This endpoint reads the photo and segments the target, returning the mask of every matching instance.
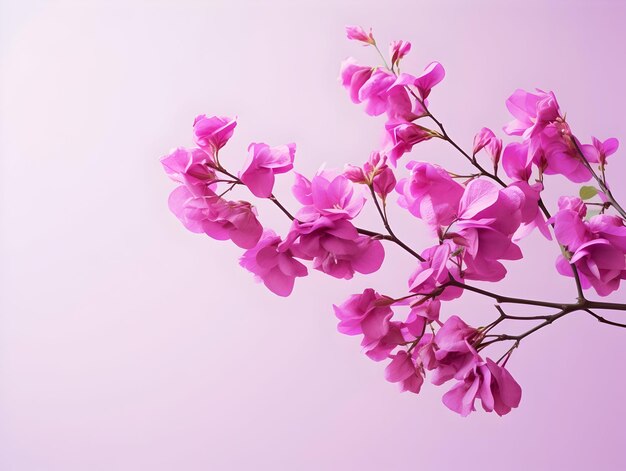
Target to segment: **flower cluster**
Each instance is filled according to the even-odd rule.
[[[354,103],[362,104],[367,115],[385,117],[380,144],[361,165],[349,164],[342,170],[322,169],[310,178],[294,171],[295,143],[273,147],[263,143],[251,143],[238,173],[228,170],[234,159],[220,159],[220,153],[233,135],[237,122],[231,118],[198,116],[193,123],[194,148],[177,148],[161,159],[167,175],[179,185],[170,195],[169,207],[187,229],[220,240],[230,240],[244,250],[239,263],[276,295],[290,296],[297,278],[306,277],[311,267],[335,278],[349,280],[357,273],[367,275],[376,272],[384,262],[383,242],[395,243],[414,260],[413,270],[399,277],[400,296],[383,295],[370,288],[333,307],[341,334],[360,336],[364,355],[377,362],[387,362],[385,378],[405,391],[419,393],[427,377],[433,385],[451,385],[441,400],[450,409],[465,417],[475,410],[477,398],[485,411],[505,415],[520,404],[522,390],[505,366],[522,339],[574,311],[586,311],[601,322],[626,327],[596,314],[594,309],[626,309],[626,305],[589,300],[584,293],[591,288],[602,297],[618,290],[626,275],[626,213],[613,196],[606,177],[607,158],[619,148],[615,138],[583,144],[574,134],[553,92],[516,90],[505,102],[514,119],[503,128],[505,134],[521,139],[507,144],[486,126],[477,131],[469,153],[454,141],[430,110],[430,94],[446,75],[442,64],[432,61],[418,74],[400,72],[399,64],[412,48],[408,41],[393,41],[383,65],[360,65],[351,57],[341,64],[340,81]],[[556,272],[576,280],[577,302],[565,303],[503,296],[469,284],[473,280],[496,283],[507,276],[507,263],[524,258],[519,242],[536,231],[557,246]],[[472,327],[457,315],[445,315],[446,303],[469,292],[496,300],[497,319],[483,327]],[[400,159],[427,139],[447,143],[471,166],[470,174],[421,160],[409,160],[399,168]],[[414,250],[394,233],[387,216],[388,205],[394,203],[425,224],[432,239],[423,250]],[[283,237],[260,223],[258,212],[249,201],[226,198],[238,186],[254,197],[272,201],[292,222]],[[560,175],[576,185],[593,179],[596,185],[579,188],[580,197],[561,196],[554,216],[542,196],[551,175]],[[293,215],[274,195],[275,176],[293,173],[292,195],[300,206]],[[379,214],[384,232],[361,228],[355,223],[368,199]],[[509,303],[553,309],[555,313],[530,316],[511,316],[501,307]],[[371,30],[349,25],[346,37],[381,52]],[[533,327],[520,334],[496,333],[509,320],[534,322]],[[495,361],[484,353],[494,351],[505,342],[512,342]]]
[[[424,382],[427,371],[432,373],[431,382],[438,386],[452,380],[456,382],[443,397],[444,404],[465,417],[475,409],[475,399],[480,399],[483,410],[503,415],[519,405],[521,397],[521,388],[506,369],[490,359],[485,360],[477,353],[476,346],[481,342],[481,332],[467,325],[457,316],[451,316],[441,325],[436,334],[425,333],[426,323],[439,322],[440,303],[432,299],[413,307],[405,321],[393,321],[394,312],[391,307],[396,301],[379,294],[372,289],[367,289],[361,294],[352,296],[340,306],[334,306],[336,316],[340,319],[338,330],[348,335],[363,335],[362,345],[367,356],[376,361],[390,359],[385,371],[387,381],[400,384],[401,390],[419,393]],[[408,349],[401,348],[408,344],[412,346]]]
[[[273,195],[276,175],[290,172],[294,167],[295,143],[273,147],[263,143],[251,143],[248,148],[248,155],[237,175],[229,172],[219,160],[219,152],[233,135],[237,120],[221,117],[208,117],[201,115],[194,122],[195,149],[177,148],[160,160],[171,179],[180,184],[171,194],[169,200],[170,209],[190,231],[205,234],[217,240],[229,240],[247,251],[242,255],[240,264],[251,272],[273,292],[282,296],[291,295],[296,278],[309,274],[303,261],[309,261],[314,268],[337,278],[351,279],[355,272],[367,274],[379,270],[384,258],[384,250],[380,240],[367,234],[362,234],[351,222],[360,212],[366,201],[359,187],[340,171],[321,171],[310,180],[296,173],[293,194],[302,206],[293,219],[291,230],[282,238],[270,229],[264,229],[259,221],[256,209],[247,201],[226,199],[226,195],[237,185],[245,186],[257,198],[268,198],[280,205]],[[380,191],[391,191],[395,181],[381,183]],[[227,187],[222,193],[217,189],[221,186]]]
[[[619,217],[605,214],[598,214],[584,221],[588,209],[580,198],[561,197],[558,202],[559,210],[553,218],[556,238],[565,248],[564,254],[558,256],[557,263],[557,268],[560,273],[566,276],[574,277],[572,265],[576,267],[583,288],[593,287],[599,294],[605,296],[618,289],[621,281],[626,279],[626,227],[623,220]]]

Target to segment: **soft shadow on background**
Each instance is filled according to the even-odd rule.
[[[4,1],[0,2],[0,181],[0,469],[8,471],[215,470],[404,470],[408,469],[615,470],[626,469],[623,363],[626,358],[626,333],[575,314],[527,339],[508,365],[525,390],[521,407],[504,418],[478,412],[463,420],[440,404],[443,388],[426,387],[419,397],[402,394],[383,379],[383,367],[361,356],[358,339],[338,335],[331,305],[369,285],[390,293],[402,292],[412,266],[396,248],[388,248],[388,263],[379,274],[342,283],[317,274],[299,282],[291,299],[275,298],[237,265],[238,248],[187,232],[167,210],[166,199],[172,188],[157,160],[172,147],[191,144],[192,119],[198,113],[238,115],[240,125],[222,156],[238,169],[250,140],[276,144],[297,141],[296,169],[309,175],[324,162],[331,166],[363,162],[378,143],[382,124],[352,105],[337,80],[340,61],[350,54],[375,64],[374,52],[344,39],[344,24],[372,26],[381,43],[404,38],[414,44],[403,70],[416,72],[436,58],[446,66],[447,78],[431,95],[432,108],[465,148],[482,125],[498,130],[509,119],[503,102],[516,87],[553,89],[576,133],[584,140],[616,136],[626,145],[623,84],[626,5],[621,2],[525,2],[523,7],[498,2],[372,1],[347,2],[137,1]],[[554,270],[555,246],[535,236],[522,243],[528,259],[511,267],[511,277],[497,289],[510,294],[572,300],[575,294],[571,280],[557,278]],[[447,147],[428,142],[414,151],[414,159],[430,159],[466,171],[465,164]],[[493,314],[489,303],[470,295],[443,312],[460,313],[477,323]],[[418,248],[429,242],[420,224],[399,211],[393,215],[399,233]],[[283,231],[287,224],[273,208],[260,205],[262,222]],[[626,172],[625,150],[611,157],[609,171],[616,184]],[[566,181],[552,178],[550,195],[571,191]],[[279,177],[278,194],[289,201],[290,177]],[[624,200],[626,192],[620,183],[614,192]],[[367,214],[364,218],[373,229],[379,223]]]

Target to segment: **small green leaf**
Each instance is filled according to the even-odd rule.
[[[591,186],[582,186],[580,189],[579,194],[582,200],[588,200],[592,198],[598,194],[598,190],[595,187]]]

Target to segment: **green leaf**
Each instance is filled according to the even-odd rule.
[[[579,192],[580,198],[584,200],[588,200],[592,198],[598,194],[598,190],[595,187],[591,186],[582,186]]]

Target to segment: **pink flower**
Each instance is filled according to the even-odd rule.
[[[436,361],[434,365],[434,373],[431,380],[433,384],[440,385],[453,378],[459,379],[463,379],[469,370],[473,368],[477,361],[478,357],[476,351],[471,345],[478,333],[476,329],[469,326],[457,316],[451,316],[436,333],[434,338],[435,348],[434,352]]]
[[[225,200],[217,196],[207,188],[203,196],[196,196],[185,186],[179,186],[170,194],[169,201],[170,210],[174,213],[188,230],[197,233],[203,232],[216,240],[232,240],[238,247],[249,249],[256,245],[261,236],[263,229],[257,218],[254,210],[250,203],[241,201],[233,202]]]
[[[439,62],[433,61],[425,68],[424,72],[415,79],[414,84],[417,89],[422,100],[425,100],[430,94],[432,89],[444,79],[445,75],[445,70]]]
[[[409,391],[418,394],[424,381],[424,378],[411,355],[404,350],[400,350],[399,352],[391,356],[392,360],[385,369],[385,377],[387,381],[400,384],[402,391]]]
[[[447,407],[465,417],[475,410],[474,404],[476,399],[480,399],[484,410],[488,412],[494,411],[501,416],[506,414],[519,405],[521,398],[521,389],[519,385],[505,368],[498,365],[490,359],[485,362],[476,363],[463,379],[457,383],[454,387],[443,396],[443,402]]]
[[[457,217],[459,203],[464,192],[463,186],[453,180],[443,168],[429,163],[412,161],[406,166],[411,171],[409,178],[400,180],[397,186],[397,190],[400,195],[397,202],[400,206],[407,209],[415,216],[424,220],[435,232],[441,226],[450,225]]]
[[[393,314],[390,307],[392,300],[389,298],[381,295],[369,287],[361,294],[352,295],[344,303],[339,306],[333,305],[334,311],[336,316],[340,321],[338,325],[338,331],[347,335],[355,335],[362,334],[371,339],[379,339],[386,335],[389,330],[389,322]]]
[[[305,277],[308,273],[306,267],[295,259],[290,249],[282,244],[281,238],[272,231],[267,230],[254,248],[247,250],[240,259],[240,265],[253,273],[258,281],[262,281],[269,290],[280,296],[288,296],[292,293],[296,277]]]
[[[551,219],[554,224],[554,230],[556,238],[560,244],[567,247],[572,253],[581,245],[592,238],[587,226],[584,222],[583,219],[586,214],[586,206],[580,198],[574,197],[560,197],[558,202],[559,210]]]
[[[390,54],[392,66],[398,63],[403,58],[408,54],[411,49],[411,43],[407,41],[400,40],[398,41],[393,41],[390,45]]]
[[[404,324],[408,333],[415,338],[418,338],[424,334],[427,323],[434,321],[438,321],[440,311],[441,303],[439,299],[422,299],[412,306],[411,310]]]
[[[476,135],[474,138],[474,143],[473,154],[474,156],[484,148],[492,162],[494,169],[497,169],[500,160],[502,148],[502,140],[497,138],[493,132],[489,128],[483,127]]]
[[[436,356],[436,351],[437,347],[434,341],[434,335],[430,333],[425,333],[420,340],[416,348],[419,363],[425,370],[432,370],[436,368],[438,363]]]
[[[556,239],[569,251],[569,260],[562,255],[557,258],[556,266],[559,273],[565,276],[573,277],[573,271],[570,264],[574,264],[577,268],[582,286],[586,289],[592,286],[600,296],[605,296],[618,289],[621,280],[626,279],[626,228],[622,219],[616,216],[602,215],[593,216],[588,222],[583,221],[585,212],[582,201],[577,198],[561,198],[559,202],[560,211],[553,217]]]
[[[365,336],[362,343],[365,354],[371,359],[375,361],[382,361],[388,358],[391,352],[401,345],[405,343],[405,340],[402,333],[402,323],[399,322],[389,321],[388,332],[380,338],[376,339],[369,339]]]
[[[606,166],[606,160],[608,156],[614,154],[617,150],[619,146],[619,141],[615,138],[609,138],[603,142],[592,136],[592,143],[590,146],[589,144],[581,146],[581,149],[589,162],[598,163],[602,166]]]
[[[295,144],[291,143],[286,145],[275,147],[271,147],[263,143],[253,143],[248,147],[249,155],[243,170],[239,175],[240,179],[250,190],[256,197],[266,198],[271,196],[275,179],[274,175],[288,172],[293,168],[293,164],[295,151]]]
[[[559,174],[575,182],[584,182],[589,180],[592,176],[581,159],[574,143],[574,138],[567,131],[564,135],[561,130],[566,124],[555,125],[551,124],[546,126],[543,130],[532,138],[521,143],[511,143],[505,148],[502,161],[504,169],[508,176],[514,180],[521,181],[528,181],[532,173],[533,163],[538,168],[540,174],[552,175]]]
[[[560,196],[558,200],[558,207],[560,211],[573,211],[578,217],[583,218],[587,215],[587,206],[581,198],[577,197]]]
[[[349,335],[363,334],[362,345],[367,356],[375,361],[381,361],[387,358],[392,350],[405,341],[401,331],[401,323],[391,321],[393,313],[390,307],[391,302],[389,298],[380,295],[373,290],[368,288],[361,294],[353,295],[340,306],[333,306],[336,315],[340,320],[338,327],[339,332]]]
[[[351,279],[356,271],[365,275],[379,270],[384,258],[384,250],[380,241],[358,233],[356,228],[346,219],[332,219],[325,216],[321,216],[310,222],[301,222],[294,220],[291,231],[287,238],[288,244],[298,239],[298,243],[291,248],[298,257],[313,260],[313,267],[336,278]]]
[[[364,29],[359,26],[349,25],[345,27],[347,38],[351,40],[356,40],[364,43],[367,45],[374,45],[375,43],[371,28],[370,29],[369,33],[366,33]]]
[[[366,200],[362,193],[356,190],[353,183],[344,175],[329,171],[321,171],[316,174],[311,181],[296,172],[296,181],[291,191],[294,195],[305,207],[298,212],[297,217],[302,221],[312,221],[321,216],[333,219],[352,219],[359,214]]]
[[[360,91],[363,86],[369,79],[374,71],[370,66],[359,66],[354,58],[348,58],[341,63],[340,77],[342,85],[348,90],[353,103],[361,103],[359,96]]]
[[[530,178],[532,174],[533,155],[529,151],[529,142],[526,141],[521,143],[510,143],[505,148],[502,157],[502,165],[508,177],[516,181],[523,181],[527,182]]]
[[[197,145],[211,155],[213,155],[223,147],[232,136],[237,123],[235,119],[215,116],[211,117],[204,115],[200,115],[195,118],[193,127],[195,140]]]
[[[438,62],[431,62],[425,69],[423,73],[416,77],[410,74],[403,73],[399,75],[394,85],[412,86],[416,87],[421,101],[426,105],[426,100],[434,87],[435,86],[442,81],[445,76],[445,71],[442,65]]]
[[[160,159],[165,171],[172,180],[185,185],[193,192],[202,195],[206,186],[217,178],[213,169],[214,163],[212,159],[207,153],[200,149],[188,149],[180,147],[174,150]]]
[[[509,145],[505,151],[503,163],[505,170],[510,177],[519,180],[528,180],[531,172],[530,161],[538,167],[540,175],[562,175],[574,182],[583,182],[589,180],[592,176],[583,161],[577,147],[583,147],[572,134],[570,128],[561,115],[554,93],[537,90],[539,94],[533,94],[518,89],[507,101],[507,107],[516,119],[504,128],[508,135],[522,135],[525,140],[522,144]],[[590,145],[585,149],[591,159],[600,159],[599,152]]]
[[[368,115],[375,116],[381,115],[388,110],[389,90],[393,88],[396,78],[394,74],[386,69],[378,68],[373,72],[371,76],[363,85],[359,91],[359,101],[365,103],[365,111]],[[400,89],[400,93],[406,94],[406,90]],[[407,94],[408,105],[410,108],[410,101]],[[405,101],[404,107],[407,106]]]
[[[568,126],[565,124],[559,124],[559,126],[553,125],[546,126],[541,133],[531,140],[529,151],[533,156],[534,163],[539,167],[542,172],[547,175],[552,175],[556,174],[561,175],[576,183],[585,182],[592,178],[592,175],[583,162],[581,158],[574,142],[576,138],[571,135],[569,131],[563,132],[563,128]]]
[[[379,152],[373,152],[370,156],[369,160],[364,164],[362,168],[349,165],[344,171],[344,175],[352,182],[357,183],[371,185],[378,196],[384,199],[396,187],[396,179],[393,171],[386,163],[387,159],[386,156],[381,156]]]
[[[518,88],[506,101],[506,106],[515,119],[504,128],[505,132],[510,135],[522,135],[526,138],[533,137],[542,131],[547,125],[556,121],[560,116],[560,110],[556,98],[552,92],[547,92],[537,89],[538,94],[533,94]]]
[[[458,221],[454,225],[456,232],[460,238],[455,238],[458,244],[465,245],[463,259],[467,267],[465,274],[465,278],[488,281],[498,281],[505,276],[506,270],[499,260],[516,260],[523,257],[519,247],[512,242],[512,238],[522,223],[522,211],[525,201],[525,196],[523,191],[516,187],[512,186],[500,190],[493,182],[482,179],[475,179],[468,184],[459,205]]]
[[[416,78],[405,74],[398,78],[390,71],[380,68],[374,69],[370,67],[358,65],[353,58],[349,58],[342,62],[340,74],[341,83],[349,92],[352,101],[358,104],[364,102],[366,113],[372,116],[377,116],[386,112],[390,120],[410,122],[425,114],[425,110],[419,102],[413,103],[406,88],[407,84],[412,83]],[[406,75],[412,79],[403,81],[401,77]]]
[[[522,191],[524,195],[524,201],[521,207],[521,224],[511,240],[516,241],[520,240],[530,234],[536,227],[547,240],[553,240],[545,218],[539,206],[539,202],[543,188],[541,183],[530,185],[525,181],[517,181],[508,186],[515,187]]]
[[[425,115],[426,112],[423,106],[416,100],[412,100],[405,86],[399,84],[397,80],[386,92],[386,113],[390,122],[411,122]]]
[[[398,159],[406,153],[411,151],[414,145],[437,136],[433,131],[419,125],[409,122],[389,122],[385,125],[386,133],[387,149],[386,153],[391,163],[395,166]]]
[[[375,192],[378,196],[384,200],[395,188],[397,183],[394,173],[392,169],[385,165],[380,171],[373,179],[373,188]]]
[[[409,290],[414,293],[431,294],[451,279],[459,279],[460,277],[458,266],[454,265],[450,260],[453,249],[453,245],[448,240],[443,243],[429,248],[421,253],[425,261],[420,263],[409,279]],[[449,300],[457,298],[462,294],[462,290],[456,287],[448,286],[437,297],[443,300]]]
[[[601,238],[597,238],[584,243],[578,247],[568,262],[562,255],[557,262],[557,269],[562,275],[573,276],[570,262],[577,267],[583,288],[593,287],[600,296],[606,296],[619,289],[620,281],[626,279],[626,264],[624,251],[616,247],[606,240]]]

